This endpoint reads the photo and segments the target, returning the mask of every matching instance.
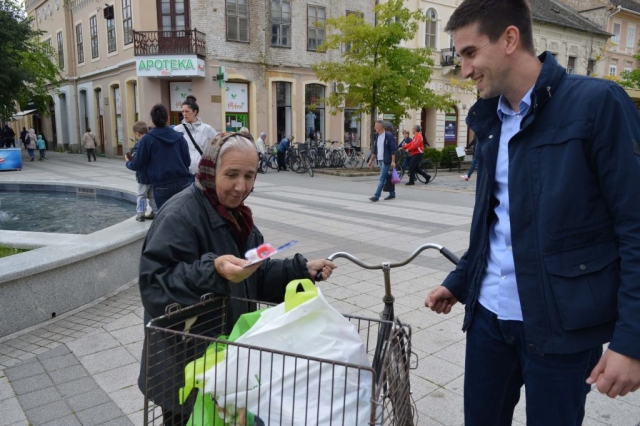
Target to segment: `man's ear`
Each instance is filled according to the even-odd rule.
[[[511,54],[516,51],[520,44],[520,38],[519,29],[514,26],[510,26],[505,29],[503,36],[505,44],[506,52],[507,54]]]

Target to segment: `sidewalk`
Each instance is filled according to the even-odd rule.
[[[137,386],[143,331],[142,311],[136,280],[132,281],[113,294],[33,327],[0,339],[0,426],[27,425],[143,425],[143,398]],[[347,251],[368,262],[403,259],[410,250],[427,241],[437,242],[460,254],[466,249],[473,204],[473,182],[464,182],[454,173],[439,173],[432,185],[399,186],[397,200],[372,203],[367,201],[377,180],[376,176],[347,178],[322,175],[310,176],[270,171],[258,177],[255,191],[246,202],[253,211],[256,223],[269,242],[280,243],[296,238],[301,242],[295,248],[309,259],[325,257],[335,251]],[[435,253],[428,253],[401,269],[392,271],[391,276],[397,316],[413,326],[412,345],[419,359],[418,368],[412,372],[412,390],[419,416],[418,425],[463,425],[462,388],[464,376],[464,335],[460,329],[463,309],[458,304],[449,316],[436,315],[423,307],[424,297],[430,289],[440,284],[452,268],[450,263]],[[25,163],[22,172],[1,172],[0,181],[38,181],[99,182],[103,185],[135,191],[136,185],[133,173],[126,170],[122,160],[102,158],[89,164],[83,155],[48,153],[49,161]],[[340,312],[376,318],[382,306],[382,273],[364,270],[340,260],[331,281],[320,283],[323,293]],[[640,391],[615,401],[592,391],[588,398],[585,425],[640,426]],[[523,397],[516,410],[514,425],[526,424]]]

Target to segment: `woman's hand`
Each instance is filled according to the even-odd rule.
[[[318,272],[322,272],[322,280],[327,280],[330,276],[332,272],[337,266],[332,262],[323,258],[318,260],[312,260],[307,262],[307,266],[309,273],[313,280],[316,276]]]
[[[232,255],[223,255],[214,259],[214,267],[219,275],[230,282],[237,283],[241,282],[250,276],[261,266],[262,262],[260,262],[245,268],[247,260],[238,258]]]

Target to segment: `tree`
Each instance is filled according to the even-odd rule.
[[[319,80],[326,83],[335,82],[338,87],[342,86],[345,90],[335,90],[323,100],[328,105],[339,109],[347,105],[352,106],[362,113],[371,113],[373,125],[379,110],[395,116],[393,122],[397,126],[402,118],[408,117],[407,111],[429,107],[433,107],[443,110],[453,104],[449,95],[437,95],[426,86],[430,80],[434,63],[429,48],[410,49],[400,46],[401,42],[413,39],[418,29],[418,23],[427,19],[423,12],[412,12],[403,6],[403,0],[391,0],[375,6],[376,25],[365,22],[361,15],[354,14],[326,20],[327,34],[326,41],[317,49],[321,51],[343,49],[342,57],[336,61],[323,61],[312,66]]]
[[[19,5],[14,0],[0,0],[0,56],[4,65],[0,69],[0,119],[8,121],[21,105],[33,102],[40,114],[48,114],[49,87],[60,87],[60,71],[57,65],[53,63],[50,46],[40,41],[40,36],[44,33],[31,27],[33,18],[27,17]]]

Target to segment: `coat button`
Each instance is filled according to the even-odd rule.
[[[582,264],[579,267],[580,270],[585,271],[587,269],[586,265]]]
[[[527,348],[529,352],[535,352],[536,350],[536,348],[534,344],[528,344]]]

